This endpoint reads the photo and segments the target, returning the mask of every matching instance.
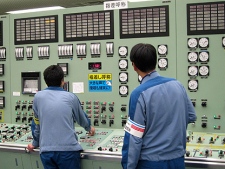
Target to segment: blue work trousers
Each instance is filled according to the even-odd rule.
[[[184,157],[179,157],[181,158],[171,159],[173,160],[157,161],[149,161],[141,160],[139,161],[137,166],[136,169],[185,169],[185,166]]]
[[[53,151],[49,152],[42,152],[40,155],[42,163],[44,167],[44,169],[79,169],[81,168],[80,161],[80,151]]]

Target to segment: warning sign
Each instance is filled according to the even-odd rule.
[[[90,74],[88,75],[89,83],[89,92],[111,92],[112,90],[112,74]]]

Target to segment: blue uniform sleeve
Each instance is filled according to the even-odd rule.
[[[73,114],[74,122],[76,122],[87,131],[90,131],[91,127],[91,122],[87,115],[83,110],[80,103],[79,99],[75,96],[75,98],[73,106]]]
[[[143,141],[142,137],[138,137],[138,136],[131,132],[130,133],[126,131],[124,136],[124,140],[122,150],[122,160],[121,162],[123,169],[135,169],[138,163],[141,151],[142,145],[142,141]],[[129,106],[129,116],[130,120],[133,124],[145,126],[145,111],[141,101],[141,96],[138,101],[136,94],[132,94],[134,95],[131,95]],[[134,125],[134,127],[138,127],[136,126]],[[135,132],[132,128],[131,130],[132,130]]]
[[[34,119],[32,121],[31,125],[31,129],[33,138],[32,145],[35,147],[39,147],[39,142],[40,132],[40,128],[38,116],[37,111],[38,111],[36,107],[35,101],[35,97],[33,103]]]
[[[188,119],[187,123],[191,123],[196,121],[197,118],[195,110],[193,104],[190,99],[183,85],[182,86],[183,91],[186,95],[187,99],[187,107],[188,115],[187,119]]]
[[[190,123],[195,122],[197,118],[195,110],[193,105],[190,99],[189,98],[188,96],[188,104],[187,102],[188,108],[188,123]]]

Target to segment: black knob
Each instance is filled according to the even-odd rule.
[[[114,108],[110,106],[109,109],[110,112],[113,112],[114,110]]]
[[[15,107],[15,111],[16,110],[20,108],[20,105],[16,105]]]
[[[102,112],[106,110],[106,107],[103,106],[101,109],[101,113],[104,113]]]
[[[126,120],[122,120],[122,127],[126,124]]]
[[[190,151],[186,151],[186,156],[189,157],[190,155]]]
[[[188,143],[190,140],[190,136],[187,136],[186,139]]]
[[[124,112],[126,111],[126,107],[121,107],[121,111]]]
[[[201,127],[202,125],[202,128],[206,128],[207,127],[207,123],[202,123]]]
[[[94,122],[94,126],[99,126],[99,122],[98,119],[95,119]]]
[[[207,106],[207,102],[203,102],[201,103],[202,107],[206,107]]]
[[[98,150],[101,151],[102,151],[102,147],[98,147]]]
[[[109,148],[109,151],[113,152],[113,148],[111,148],[113,147]]]
[[[113,123],[114,125],[114,120],[111,119],[109,122],[109,123],[110,128]]]
[[[102,124],[106,124],[106,120],[102,120],[101,122]]]

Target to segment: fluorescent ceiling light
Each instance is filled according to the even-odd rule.
[[[53,6],[51,7],[47,7],[39,8],[27,9],[23,10],[13,11],[5,12],[11,14],[16,14],[27,13],[34,12],[47,11],[51,10],[64,9],[64,7],[58,6]]]
[[[154,1],[152,0],[127,0],[130,2],[136,2],[149,1]]]

